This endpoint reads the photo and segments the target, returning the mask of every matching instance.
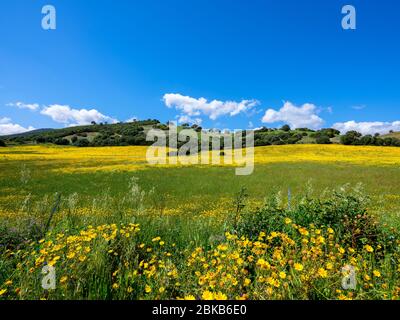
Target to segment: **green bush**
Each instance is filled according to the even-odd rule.
[[[321,135],[316,138],[316,143],[319,144],[330,144],[332,143],[330,139],[327,135]]]
[[[246,236],[254,240],[258,235],[261,230],[267,233],[273,231],[282,232],[286,229],[282,217],[290,218],[295,224],[303,226],[308,226],[312,224],[318,227],[329,227],[335,230],[339,238],[346,243],[354,247],[360,247],[366,243],[378,243],[383,236],[384,230],[378,227],[377,219],[367,211],[366,207],[369,200],[356,190],[354,191],[343,190],[333,192],[330,197],[324,199],[304,197],[297,205],[290,209],[281,206],[275,197],[271,199],[261,208],[253,212],[242,212],[234,229],[237,234]]]
[[[88,147],[90,144],[88,140],[86,139],[79,139],[75,144],[76,146],[81,147]]]
[[[56,140],[55,143],[55,144],[60,145],[69,145],[70,143],[68,139],[62,138],[60,138]]]

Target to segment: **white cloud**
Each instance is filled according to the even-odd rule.
[[[290,102],[285,102],[282,108],[277,111],[273,109],[268,109],[262,119],[262,123],[270,123],[283,122],[289,124],[292,128],[296,128],[307,127],[311,129],[320,129],[324,122],[317,114],[318,111],[316,106],[308,103],[298,107]]]
[[[20,109],[28,109],[32,111],[36,111],[39,107],[39,104],[35,103],[31,104],[28,104],[23,102],[17,102],[13,103],[8,103],[7,106],[16,107]]]
[[[31,126],[30,126],[27,128],[25,128],[18,124],[15,124],[11,123],[11,119],[9,118],[1,118],[0,121],[0,136],[5,135],[16,134],[25,132],[30,131],[36,129]]]
[[[191,116],[189,117],[205,115],[208,116],[211,120],[215,120],[219,117],[225,115],[234,116],[242,112],[246,112],[260,103],[255,100],[242,100],[241,102],[229,101],[223,101],[215,100],[208,102],[207,99],[203,98],[196,99],[188,96],[184,96],[180,94],[165,94],[163,98],[164,102],[168,108],[173,108],[173,107],[182,112],[182,115]]]
[[[135,117],[132,117],[128,119],[124,122],[129,123],[130,123],[138,121],[138,118],[134,116]]]
[[[108,116],[104,115],[95,109],[88,110],[86,109],[74,109],[67,105],[59,105],[55,104],[46,107],[41,110],[41,114],[51,117],[53,121],[64,124],[68,126],[77,125],[84,125],[89,124],[94,120],[96,123],[103,122],[115,123],[119,121]]]
[[[189,116],[185,115],[179,115],[181,116],[177,116],[178,122],[179,123],[185,123],[201,125],[202,121],[202,119],[200,118],[193,118]]]
[[[6,117],[2,118],[0,118],[0,124],[10,123],[11,119]]]
[[[363,122],[347,121],[349,122],[335,123],[332,127],[338,130],[343,134],[349,131],[353,130],[362,133],[363,135],[370,134],[380,133],[381,134],[385,134],[392,130],[395,131],[400,131],[400,121],[388,122]]]

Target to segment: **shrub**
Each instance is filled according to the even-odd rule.
[[[342,144],[347,145],[356,145],[362,135],[361,133],[354,131],[350,131],[345,134],[346,135],[341,136],[340,140]]]
[[[0,147],[6,147],[6,143],[4,141],[0,139]]]
[[[264,207],[254,212],[243,212],[240,217],[236,230],[239,235],[243,235],[254,240],[261,230],[267,233],[274,231],[279,232],[284,231],[284,225],[282,217],[290,218],[294,223],[303,226],[315,225],[317,227],[329,227],[334,229],[341,240],[350,245],[355,247],[359,247],[366,243],[377,243],[383,231],[378,228],[378,224],[376,218],[367,211],[366,206],[369,200],[356,190],[353,191],[344,190],[333,192],[329,198],[325,199],[314,199],[305,197],[292,209],[283,208],[275,198],[270,199]]]
[[[341,133],[337,130],[332,128],[328,128],[326,129],[322,129],[318,131],[320,134],[321,135],[325,135],[329,137],[329,138],[333,138]]]
[[[319,144],[330,144],[332,143],[330,139],[327,135],[321,135],[316,138],[316,143]]]
[[[46,138],[44,137],[37,137],[35,141],[36,141],[37,144],[46,143]]]
[[[57,139],[54,143],[58,145],[69,145],[70,143],[68,139],[62,138],[58,138],[60,139]]]
[[[90,144],[88,140],[86,139],[79,139],[76,143],[75,145],[79,147],[88,147]]]

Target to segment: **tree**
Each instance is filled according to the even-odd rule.
[[[5,144],[4,140],[0,140],[0,147],[6,147],[6,142]]]
[[[45,137],[38,137],[37,136],[36,141],[37,144],[46,143],[46,141],[47,141]]]
[[[318,131],[321,135],[325,135],[329,137],[330,138],[334,138],[335,136],[340,134],[340,131],[337,130],[332,128],[328,128],[326,129],[322,129]]]
[[[96,125],[96,122],[95,121],[91,121],[91,123],[92,125]]]
[[[350,131],[345,134],[346,135],[341,136],[340,140],[342,144],[347,145],[355,145],[359,144],[359,138],[362,137],[362,134],[356,131]]]
[[[79,147],[88,147],[89,145],[89,141],[86,139],[81,139],[77,141],[75,145]]]
[[[57,139],[54,143],[58,145],[69,145],[70,143],[68,139],[62,138],[58,138],[60,139]]]
[[[363,145],[374,145],[376,140],[376,138],[374,141],[374,137],[371,136],[373,135],[367,135],[363,136],[360,140],[360,143]]]
[[[316,138],[316,143],[319,144],[330,144],[332,143],[329,137],[330,136],[325,135],[321,135]]]
[[[291,129],[289,125],[286,124],[282,126],[281,129],[282,130],[286,132],[290,131]]]

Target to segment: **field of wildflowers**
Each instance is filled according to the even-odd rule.
[[[260,147],[256,152],[256,170],[253,176],[236,183],[232,168],[219,167],[197,168],[153,168],[146,166],[143,148],[72,148],[33,146],[0,149],[0,162],[0,299],[222,299],[400,299],[400,247],[397,182],[400,156],[396,148],[325,146],[301,146]],[[43,289],[44,266],[55,268],[55,287],[47,290]],[[304,177],[315,171],[314,191]],[[267,176],[271,178],[280,188],[268,188]],[[290,202],[283,192],[294,185]],[[355,184],[340,188],[338,182]],[[355,185],[360,181],[365,183],[364,189]],[[370,190],[381,193],[368,195]],[[288,171],[285,177],[282,168]]]

